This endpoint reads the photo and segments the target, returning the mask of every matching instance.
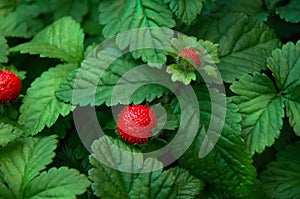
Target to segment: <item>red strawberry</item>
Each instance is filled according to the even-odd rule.
[[[0,104],[4,104],[7,102],[11,102],[15,100],[18,96],[20,94],[21,88],[21,81],[17,75],[10,71],[6,70],[0,70]]]
[[[191,58],[195,63],[198,66],[200,66],[201,63],[199,57],[200,52],[201,51],[192,49],[186,48],[184,49],[180,52],[179,57],[181,57],[185,59]]]
[[[117,122],[118,124],[117,129],[118,127],[118,131],[122,138],[124,140],[131,144],[135,143],[138,144],[146,143],[151,136],[152,136],[151,132],[156,125],[156,118],[155,114],[149,107],[142,105],[137,105],[133,104],[133,105],[125,107],[120,113],[119,118]]]

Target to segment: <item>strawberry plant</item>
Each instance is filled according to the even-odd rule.
[[[29,199],[50,198],[65,199],[80,198],[84,199],[109,198],[192,198],[225,199],[272,198],[277,199],[300,198],[300,160],[297,154],[300,148],[300,0],[110,0],[12,0],[0,0],[0,199]]]

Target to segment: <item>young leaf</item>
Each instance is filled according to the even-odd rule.
[[[231,197],[240,198],[244,197],[249,198],[253,197],[258,193],[256,189],[258,185],[256,178],[256,169],[251,165],[252,161],[251,157],[245,150],[246,146],[239,134],[241,130],[240,124],[241,118],[237,111],[237,106],[229,102],[227,105],[227,113],[224,127],[219,139],[213,150],[208,155],[203,158],[199,159],[199,153],[205,134],[205,126],[208,126],[211,115],[210,107],[211,105],[209,94],[204,88],[196,90],[197,97],[199,98],[200,112],[203,123],[203,125],[193,143],[180,159],[179,162],[182,166],[189,170],[192,174],[211,184],[223,193]]]
[[[45,126],[50,127],[55,123],[59,115],[65,116],[69,114],[73,110],[73,106],[64,103],[57,100],[54,93],[59,86],[61,82],[65,80],[66,76],[78,66],[71,64],[66,64],[64,65],[58,65],[54,68],[50,68],[49,70],[45,72],[38,78],[32,83],[25,96],[23,100],[23,103],[20,108],[20,112],[19,123],[24,126],[25,132],[34,135],[43,130]]]
[[[86,189],[90,184],[89,180],[84,175],[80,174],[77,170],[73,169],[69,169],[66,167],[59,168],[52,168],[47,171],[45,171],[28,183],[24,194],[25,198],[31,199],[38,198],[50,199],[55,198],[65,199],[76,198],[75,196],[84,193]]]
[[[300,163],[299,158],[300,142],[297,142],[295,145],[291,145],[286,148],[278,153],[276,157],[277,161],[273,161],[267,165],[267,169],[261,173],[261,181],[263,182],[263,186],[269,198],[300,198],[300,173],[299,175]]]
[[[8,60],[7,55],[8,57],[9,51],[9,45],[8,47],[7,42],[5,38],[6,37],[0,36],[0,47],[1,45],[0,52],[0,63],[6,63]]]
[[[276,138],[278,138],[280,134],[280,130],[283,124],[282,118],[284,117],[284,111],[283,109],[284,105],[282,99],[277,96],[276,89],[271,79],[269,79],[265,74],[254,73],[253,76],[247,75],[242,76],[239,81],[233,82],[230,88],[233,92],[239,95],[232,97],[233,102],[234,102],[238,105],[240,114],[241,114],[243,119],[241,123],[242,125],[242,134],[245,138],[248,146],[248,150],[252,155],[256,152],[260,153],[263,152],[266,146],[270,146],[274,144]]]
[[[169,3],[169,6],[170,8],[175,14],[180,21],[188,25],[189,25],[196,19],[197,15],[201,13],[202,8],[205,1],[206,0],[165,0],[166,3]]]
[[[196,81],[196,75],[194,71],[187,71],[182,68],[176,64],[172,64],[167,67],[167,72],[170,74],[172,74],[171,78],[173,82],[177,81],[181,82],[186,85],[190,84],[192,80]]]
[[[280,91],[280,94],[283,95],[284,103],[286,107],[286,111],[291,125],[294,129],[296,134],[300,136],[300,112],[299,114],[300,106],[299,96],[300,76],[300,40],[295,44],[290,42],[284,45],[281,49],[277,49],[272,52],[272,57],[268,58],[268,62],[267,66],[272,72],[276,82],[276,84]]]
[[[157,160],[152,158],[143,159],[143,154],[138,151],[132,146],[128,146],[120,140],[115,140],[106,136],[93,143],[92,147],[93,153],[90,157],[90,161],[94,168],[90,170],[89,175],[90,179],[94,182],[92,187],[96,196],[103,198],[169,198],[174,188],[174,183],[175,177],[171,171],[162,172],[163,164]],[[131,171],[136,173],[118,171],[108,165],[112,165],[116,168],[122,169],[126,168],[127,171]],[[151,171],[153,168],[154,172],[138,173],[140,171],[147,170]],[[135,155],[131,155],[127,153],[120,153],[122,149]]]
[[[73,104],[84,106],[89,104],[93,106],[96,105],[98,106],[104,103],[109,106],[119,104],[117,103],[127,104],[134,102],[141,102],[146,99],[150,102],[156,98],[154,97],[159,97],[170,91],[163,86],[156,84],[151,84],[151,78],[154,77],[162,82],[166,82],[167,81],[164,75],[161,77],[157,77],[161,72],[156,69],[149,68],[149,70],[156,70],[156,73],[152,72],[142,71],[137,75],[132,76],[128,79],[123,75],[131,70],[138,72],[137,70],[133,70],[137,64],[139,63],[131,59],[118,59],[113,62],[114,58],[111,51],[105,50],[104,51],[96,52],[83,62],[80,69],[76,70],[69,75],[68,76],[66,81],[62,82],[56,92],[56,96],[61,100],[65,102],[70,102]],[[130,94],[130,89],[138,87],[143,82],[147,81],[149,78],[149,84],[138,88],[135,93]],[[112,97],[114,89],[118,89],[122,93],[116,93],[118,97]],[[131,97],[128,102],[127,96]],[[122,78],[122,82],[118,81]],[[150,88],[152,92],[148,92]]]
[[[21,44],[12,48],[11,47],[11,51],[20,51],[21,53],[38,54],[43,57],[57,58],[70,63],[76,63],[80,62],[83,58],[83,41],[84,37],[83,30],[81,29],[79,24],[70,17],[65,17],[58,20],[41,31],[29,42]]]
[[[246,73],[251,73],[265,69],[266,69],[266,59],[270,56],[273,49],[280,46],[280,42],[277,38],[274,32],[270,30],[267,26],[263,25],[256,21],[248,18],[245,14],[235,13],[233,14],[229,14],[219,19],[209,18],[210,19],[204,18],[198,22],[200,23],[194,25],[202,27],[197,29],[193,25],[193,30],[191,30],[196,37],[203,39],[207,39],[220,44],[220,57],[221,61],[218,67],[224,81],[229,83]]]
[[[47,164],[51,163],[52,159],[55,155],[54,151],[57,142],[54,136],[39,138],[28,138],[20,139],[16,141],[11,143],[5,147],[0,149],[0,167],[5,176],[5,179],[9,188],[13,193],[16,198],[23,195],[25,189],[28,184],[32,179],[38,175],[41,170],[45,169]]]
[[[0,146],[4,146],[8,144],[10,142],[16,139],[22,135],[23,134],[22,130],[10,124],[1,123],[0,121]]]
[[[105,25],[103,29],[103,35],[108,38],[120,32],[131,30],[137,28],[144,28],[137,31],[127,33],[126,38],[123,36],[117,38],[117,44],[123,48],[129,47],[130,51],[135,50],[134,48],[149,48],[147,49],[143,49],[133,52],[133,56],[136,60],[141,57],[143,61],[147,62],[150,66],[155,66],[159,68],[166,62],[166,57],[164,52],[157,50],[157,46],[162,46],[164,42],[165,34],[173,34],[167,32],[167,33],[160,29],[153,31],[145,28],[152,27],[168,27],[170,28],[175,26],[175,22],[172,18],[172,13],[164,3],[163,1],[159,0],[116,0],[113,4],[109,1],[101,1],[99,5],[99,20],[100,24]]]
[[[276,8],[276,13],[279,14],[280,18],[284,19],[285,21],[293,23],[297,23],[300,22],[300,5],[298,0],[291,0],[287,5],[281,6]]]

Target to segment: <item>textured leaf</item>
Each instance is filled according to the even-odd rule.
[[[175,177],[172,172],[168,171],[162,172],[163,164],[157,160],[152,158],[143,159],[143,154],[138,151],[131,146],[128,146],[120,140],[114,140],[106,136],[94,142],[92,146],[93,153],[90,159],[90,161],[94,168],[89,171],[89,176],[93,183],[92,187],[96,196],[103,198],[169,198],[174,188],[174,183]],[[136,173],[130,173],[119,171],[108,166],[111,165],[121,170],[125,168],[128,172],[131,171]],[[132,153],[133,151],[134,155],[121,153],[121,149]],[[151,171],[153,168],[154,172],[142,173],[137,173],[140,171]]]
[[[10,142],[16,139],[22,135],[23,134],[22,130],[10,124],[0,123],[0,146],[4,146],[6,145]]]
[[[169,3],[169,6],[170,8],[175,14],[180,21],[188,25],[189,25],[196,19],[197,15],[201,13],[202,8],[205,1],[206,0],[165,0],[166,3]]]
[[[280,91],[284,91],[289,89],[289,88],[300,84],[300,71],[300,41],[298,41],[296,45],[291,42],[286,43],[288,44],[283,45],[281,49],[277,49],[272,52],[272,57],[268,58],[267,66],[273,73],[274,78],[275,76],[276,83]]]
[[[199,179],[193,176],[186,170],[182,168],[178,167],[173,167],[175,168],[169,169],[173,172],[175,176],[175,183],[178,188],[177,189],[175,193],[176,195],[176,199],[194,199],[200,192],[204,187],[204,183]]]
[[[276,13],[279,14],[280,18],[281,18],[287,21],[288,22],[296,23],[300,22],[300,5],[298,0],[291,0],[287,5],[281,6],[276,8]]]
[[[52,0],[51,4],[52,2],[55,6],[54,18],[57,19],[58,19],[64,16],[70,16],[78,22],[82,22],[83,17],[88,13],[88,0],[56,0],[53,2]]]
[[[65,167],[59,168],[52,168],[48,171],[41,173],[38,177],[34,178],[31,182],[29,182],[25,192],[25,198],[32,199],[36,199],[40,198],[49,199],[55,198],[64,199],[76,198],[75,196],[81,194],[85,192],[90,183],[86,176],[82,175],[78,171],[73,169],[69,169]]]
[[[252,198],[260,193],[257,190],[258,183],[256,179],[256,169],[251,165],[252,161],[251,156],[244,151],[246,147],[240,136],[241,127],[240,124],[241,118],[237,111],[237,106],[229,102],[227,105],[227,113],[224,127],[219,139],[213,150],[206,156],[200,160],[198,154],[200,149],[205,135],[205,126],[208,126],[211,115],[210,105],[211,105],[209,93],[203,87],[197,89],[196,93],[199,100],[200,112],[203,123],[204,124],[198,134],[193,143],[190,147],[180,159],[179,162],[182,166],[189,170],[192,174],[211,184],[224,194],[229,196],[229,198]],[[225,108],[220,106],[219,109]]]
[[[246,15],[237,13],[233,14],[229,14],[219,19],[207,18],[203,18],[199,23],[194,25],[192,31],[195,36],[202,39],[207,39],[220,44],[220,57],[221,61],[217,68],[220,70],[222,77],[225,82],[233,82],[237,78],[246,73],[251,73],[265,69],[266,69],[266,59],[270,56],[273,49],[280,46],[280,42],[277,38],[273,31],[271,31],[266,25],[262,25],[258,22],[248,18]],[[198,26],[202,28],[195,29],[194,26]]]
[[[16,198],[23,195],[25,189],[28,184],[34,177],[38,175],[41,170],[45,169],[47,164],[51,163],[52,159],[55,155],[54,151],[57,142],[54,136],[39,138],[28,138],[20,139],[16,141],[11,143],[5,147],[0,150],[0,165],[1,170],[4,174],[5,178],[9,188],[13,193]]]
[[[32,4],[34,5],[20,5],[16,7],[15,11],[8,14],[0,18],[0,31],[2,36],[17,37],[28,38],[32,36],[42,28],[43,24],[41,20],[37,18],[40,13],[40,7],[37,5]]]
[[[61,82],[65,80],[66,76],[78,66],[71,64],[66,64],[64,65],[58,65],[54,68],[50,68],[49,70],[45,72],[38,78],[32,83],[25,96],[23,100],[23,103],[20,108],[20,112],[19,123],[24,126],[25,132],[34,135],[43,130],[45,126],[50,127],[55,123],[59,115],[65,116],[69,114],[73,110],[73,106],[64,103],[57,100],[55,96],[55,91],[59,86]]]
[[[19,51],[22,53],[38,54],[42,57],[58,58],[64,61],[72,63],[76,63],[81,61],[83,57],[83,43],[84,35],[82,30],[79,24],[70,17],[64,17],[50,25],[41,31],[29,42],[21,44],[12,48],[11,51]]]
[[[121,32],[138,28],[144,28],[130,32],[127,32],[126,36],[121,36],[117,37],[117,44],[123,48],[129,47],[130,51],[136,50],[138,48],[143,48],[140,50],[133,52],[133,55],[136,59],[141,57],[143,61],[147,62],[149,65],[159,67],[166,62],[166,57],[164,52],[157,50],[157,46],[162,46],[166,37],[165,34],[173,34],[160,29],[153,31],[149,29],[144,29],[148,27],[168,27],[170,28],[175,26],[175,22],[172,18],[172,13],[164,3],[163,1],[159,0],[116,0],[112,5],[111,1],[106,0],[99,3],[99,20],[100,24],[105,25],[103,29],[103,35],[107,38]],[[147,47],[149,49],[143,49]]]
[[[141,102],[146,99],[150,102],[156,98],[170,91],[166,88],[157,84],[153,84],[153,78],[161,80],[154,83],[167,82],[165,74],[160,76],[161,72],[156,69],[152,69],[146,66],[141,71],[133,70],[138,63],[131,59],[119,59],[115,61],[116,52],[113,50],[106,50],[98,52],[93,52],[90,57],[83,61],[80,69],[75,71],[68,75],[67,80],[62,83],[56,92],[56,96],[61,100],[65,102],[70,102],[73,104],[84,106],[89,104],[98,106],[104,103],[107,105],[115,105],[119,103],[126,104],[133,102]],[[131,70],[135,72],[126,79],[125,73]],[[130,93],[131,89],[137,89],[135,93]],[[150,83],[142,87],[138,88],[143,84],[141,83]],[[115,89],[119,89],[115,93],[114,97],[112,96]],[[123,81],[120,82],[121,76]],[[148,92],[150,88],[152,92]],[[128,101],[127,97],[129,97],[131,96]]]
[[[295,44],[290,42],[284,45],[283,45],[282,49],[277,49],[273,51],[272,56],[268,60],[268,67],[272,72],[281,95],[285,98],[286,111],[289,118],[290,124],[294,129],[296,134],[300,136],[300,112],[299,114],[300,106],[300,95],[299,91],[300,85],[300,40]]]
[[[1,36],[0,37],[0,47],[1,45],[0,52],[0,63],[6,63],[8,60],[7,55],[8,57],[9,51],[9,45],[8,47],[7,42],[5,38]]]
[[[280,130],[283,124],[282,118],[284,117],[284,111],[283,109],[284,105],[282,99],[277,96],[276,90],[274,85],[271,79],[269,79],[265,74],[254,73],[253,76],[245,75],[241,77],[240,81],[233,82],[230,88],[233,92],[239,95],[232,97],[233,101],[238,105],[240,114],[242,115],[242,134],[245,138],[248,146],[248,150],[252,155],[256,152],[260,153],[263,152],[266,146],[270,146],[274,144],[276,138],[278,138],[280,134]]]
[[[300,176],[299,172],[300,166],[299,156],[300,144],[298,141],[295,145],[291,145],[286,148],[282,151],[277,154],[277,161],[270,162],[267,166],[267,170],[263,171],[260,177],[263,183],[264,189],[269,197],[270,198],[278,199],[289,198],[300,198]]]

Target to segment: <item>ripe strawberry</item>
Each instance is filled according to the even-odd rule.
[[[199,66],[200,66],[201,63],[199,57],[200,52],[201,51],[192,49],[186,48],[184,49],[180,52],[179,57],[181,57],[188,60],[188,58],[192,59],[198,67]]]
[[[149,107],[142,105],[137,105],[133,104],[133,105],[125,107],[120,113],[119,118],[117,122],[118,126],[117,125],[118,132],[121,136],[124,141],[126,141],[131,144],[135,143],[138,144],[146,143],[151,136],[152,136],[151,132],[156,125],[156,118],[155,114]]]
[[[21,81],[17,75],[10,71],[6,70],[0,70],[0,104],[4,104],[7,102],[11,102],[15,100],[18,96],[20,94],[21,88]]]

